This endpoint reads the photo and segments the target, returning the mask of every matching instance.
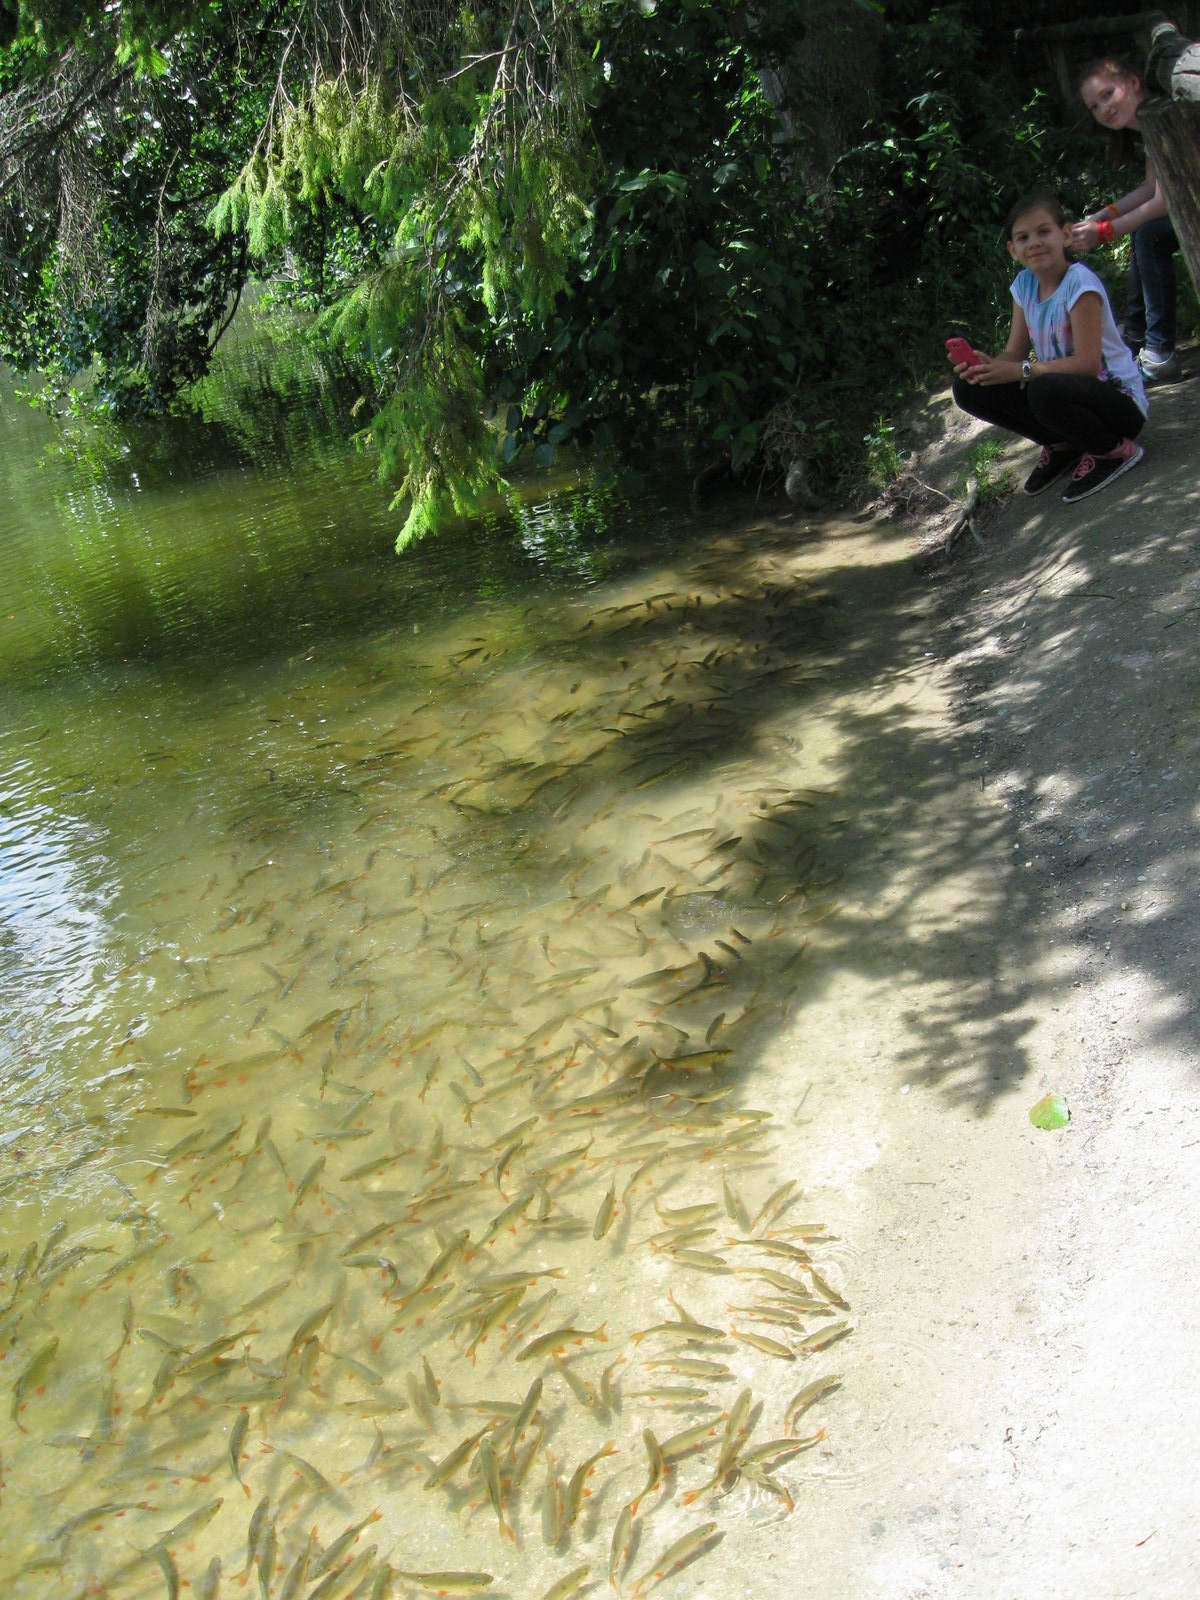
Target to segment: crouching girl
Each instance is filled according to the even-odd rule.
[[[1043,448],[1023,488],[1028,495],[1039,494],[1069,473],[1063,500],[1071,504],[1098,492],[1142,460],[1144,450],[1135,442],[1144,425],[1148,409],[1140,370],[1118,332],[1103,284],[1087,266],[1067,259],[1069,231],[1061,202],[1052,192],[1026,195],[1013,206],[1006,223],[1007,249],[1021,269],[1011,287],[1013,306],[1010,332],[1002,352],[955,364],[954,400],[967,413],[1032,440]]]

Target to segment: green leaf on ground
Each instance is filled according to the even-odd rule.
[[[1029,1120],[1034,1126],[1047,1130],[1053,1130],[1063,1127],[1069,1122],[1071,1115],[1070,1109],[1059,1095],[1051,1093],[1046,1095],[1033,1106],[1029,1113]]]

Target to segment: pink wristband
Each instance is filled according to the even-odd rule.
[[[1114,230],[1112,220],[1106,218],[1098,220],[1095,224],[1098,241],[1104,244],[1112,244],[1114,237]]]

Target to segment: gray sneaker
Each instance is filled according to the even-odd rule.
[[[1181,367],[1177,354],[1173,351],[1159,353],[1143,349],[1137,359],[1145,383],[1155,383],[1174,380],[1181,375]]]

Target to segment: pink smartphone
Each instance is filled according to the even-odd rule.
[[[970,345],[962,336],[954,336],[945,340],[945,346],[954,364],[964,364],[968,366],[975,366],[980,364],[983,358]]]

